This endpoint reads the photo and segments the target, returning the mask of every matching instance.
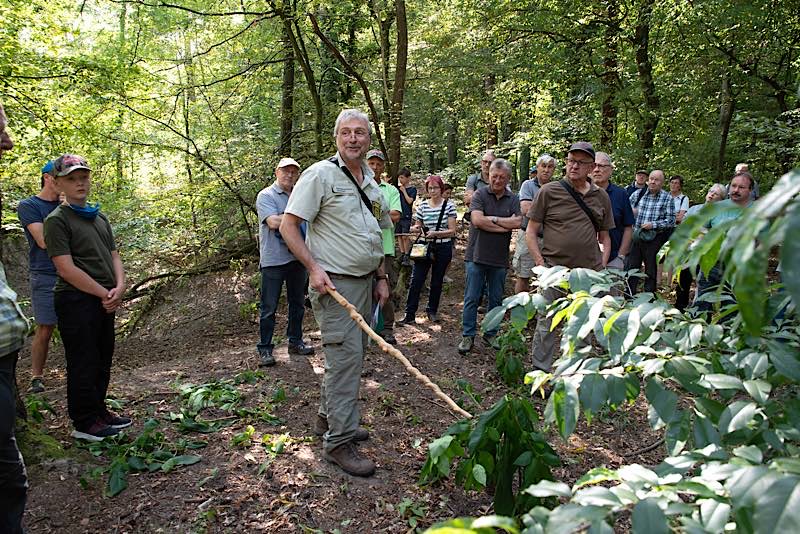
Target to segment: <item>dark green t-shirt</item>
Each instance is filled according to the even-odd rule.
[[[105,215],[100,212],[93,221],[77,215],[69,206],[60,205],[44,221],[44,232],[47,251],[50,257],[71,255],[74,265],[85,272],[102,286],[108,289],[115,287],[116,283],[111,252],[116,250],[112,229]],[[77,290],[59,276],[55,286],[55,291]]]

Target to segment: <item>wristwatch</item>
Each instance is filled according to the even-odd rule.
[[[381,275],[377,275],[374,277],[378,280],[384,280],[388,281],[389,278],[387,274],[383,274]]]
[[[491,219],[491,221],[493,224],[497,224],[498,222],[498,218],[497,216],[493,216]]]

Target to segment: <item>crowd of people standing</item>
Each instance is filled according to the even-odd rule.
[[[454,188],[438,175],[427,175],[418,190],[407,167],[400,170],[395,181],[386,171],[387,158],[381,150],[372,149],[372,126],[366,114],[354,108],[340,112],[333,130],[337,153],[304,169],[292,157],[282,157],[274,170],[274,180],[258,194],[260,293],[259,339],[256,348],[260,366],[275,366],[273,335],[278,321],[278,302],[285,285],[287,300],[286,330],[289,354],[312,355],[317,349],[303,339],[304,310],[308,304],[320,329],[325,368],[313,430],[322,437],[323,457],[355,476],[371,476],[376,464],[361,453],[356,444],[371,437],[360,425],[358,398],[366,337],[332,295],[338,291],[367,319],[382,315],[382,337],[393,345],[404,333],[396,330],[416,325],[421,298],[427,289],[426,320],[440,323],[440,303],[447,272],[456,255],[458,208],[451,194]],[[466,178],[462,219],[469,224],[464,256],[465,283],[458,352],[467,356],[475,347],[480,311],[498,306],[504,297],[509,265],[513,270],[515,292],[530,291],[536,265],[627,271],[644,268],[644,291],[656,292],[660,274],[658,253],[676,227],[698,211],[683,192],[683,177],[676,175],[667,180],[663,170],[639,170],[627,188],[613,182],[615,167],[611,154],[594,150],[591,142],[575,141],[560,161],[550,154],[541,154],[517,193],[511,189],[514,166],[488,149],[480,158],[480,170]],[[30,280],[36,332],[32,342],[31,392],[45,391],[44,371],[50,338],[56,325],[63,340],[67,364],[67,401],[74,437],[97,442],[132,424],[132,419],[109,411],[105,401],[114,350],[114,316],[125,290],[125,273],[108,218],[90,201],[91,167],[81,155],[65,154],[43,165],[40,192],[20,203],[18,211],[30,248]],[[1,531],[15,532],[25,501],[25,472],[13,435],[13,385],[16,360],[29,326],[0,267],[0,405]],[[721,202],[727,207],[708,223],[709,228],[738,216],[754,200],[758,187],[747,168],[738,167],[728,187],[714,183],[705,197],[706,203]],[[556,350],[556,335],[547,316],[537,316],[531,358],[534,368],[550,370]],[[677,275],[676,307],[687,308],[694,273],[685,269]],[[697,279],[697,294],[712,291],[720,284],[721,268],[717,266]],[[0,149],[9,151],[13,145],[4,130],[6,119],[0,107]],[[398,271],[411,268],[408,288],[399,295]],[[561,297],[563,290],[552,288],[541,291],[547,302]],[[495,331],[486,331],[481,343],[496,348]],[[630,294],[638,292],[638,277],[630,277]],[[707,309],[708,303],[699,298],[697,309]]]

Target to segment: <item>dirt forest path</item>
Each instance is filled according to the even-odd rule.
[[[255,345],[259,334],[252,304],[257,298],[257,262],[232,270],[176,282],[130,336],[118,339],[110,393],[122,402],[122,412],[135,418],[128,435],[139,436],[147,419],[156,418],[167,440],[204,440],[208,445],[182,454],[200,454],[202,461],[172,470],[128,474],[128,487],[115,497],[104,496],[108,474],[93,478],[91,472],[113,460],[75,446],[66,412],[63,350],[57,345],[48,364],[45,397],[57,414],[45,414],[43,429],[64,447],[50,457],[29,459],[30,492],[25,521],[29,532],[331,532],[352,533],[413,531],[412,523],[421,529],[446,518],[491,513],[490,495],[462,490],[451,481],[423,488],[416,484],[428,444],[458,419],[433,394],[407,373],[399,362],[372,347],[367,355],[362,376],[361,401],[362,423],[371,431],[371,438],[358,446],[378,464],[376,476],[365,479],[349,476],[322,459],[320,443],[310,428],[319,402],[319,381],[324,368],[319,333],[311,313],[306,314],[304,332],[318,351],[312,358],[287,354],[284,335],[276,338],[276,366],[258,372]],[[482,397],[481,406],[463,405],[474,414],[489,408],[506,390],[494,368],[494,354],[480,345],[467,357],[457,354],[464,275],[462,242],[448,274],[455,280],[445,287],[438,325],[427,322],[420,313],[417,325],[396,327],[399,349],[421,370],[457,401],[464,397],[458,383],[467,383]],[[616,466],[632,460],[622,456],[657,440],[646,423],[646,409],[639,403],[609,418],[596,418],[588,429],[584,424],[566,444],[550,433],[564,464],[553,474],[568,483],[595,465]],[[250,380],[230,386],[241,395],[237,407],[250,409],[250,416],[234,416],[217,405],[202,411],[202,418],[230,424],[210,433],[183,433],[169,415],[181,413],[180,385],[230,381],[237,377]],[[28,384],[30,362],[28,349],[23,350],[18,368],[20,384]],[[654,451],[634,460],[647,464],[659,457]],[[285,311],[283,307],[275,335],[285,332]]]

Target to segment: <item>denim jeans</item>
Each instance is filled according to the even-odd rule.
[[[18,355],[18,350],[10,354],[0,356],[0,532],[16,534],[23,532],[22,523],[28,485],[24,462],[17,445],[14,432],[16,412],[15,403],[15,368]]]
[[[425,258],[414,261],[411,283],[409,289],[406,307],[406,315],[414,315],[418,308],[421,290],[429,272],[432,268],[430,290],[426,311],[430,313],[437,313],[440,301],[445,272],[452,258],[452,246],[450,241],[444,243],[433,243],[429,245],[429,255]]]
[[[76,429],[85,430],[106,413],[105,399],[109,385],[115,341],[114,323],[115,313],[107,313],[98,297],[79,291],[58,291],[54,297],[55,307],[58,318],[58,326],[64,347],[67,370],[67,391],[68,413]]]
[[[462,331],[463,336],[474,337],[477,331],[477,310],[484,285],[487,287],[488,301],[487,311],[501,304],[507,268],[486,265],[473,262],[465,262],[466,270],[466,284],[463,308]],[[497,329],[485,333],[489,336],[496,335]]]
[[[701,312],[711,312],[714,307],[714,303],[706,301],[701,301],[697,300],[703,295],[717,291],[722,281],[722,276],[724,272],[724,268],[719,262],[712,267],[707,277],[701,270],[697,279],[697,293],[695,303],[697,310]],[[731,304],[735,302],[729,292],[729,288],[725,287],[722,291],[721,301],[721,305]]]
[[[302,326],[304,315],[304,291],[308,273],[299,261],[294,261],[283,265],[265,267],[261,267],[261,288],[260,311],[260,340],[257,346],[259,351],[273,348],[272,340],[275,326],[275,316],[283,283],[286,283],[288,310],[287,336],[290,344],[296,345],[302,343]]]

